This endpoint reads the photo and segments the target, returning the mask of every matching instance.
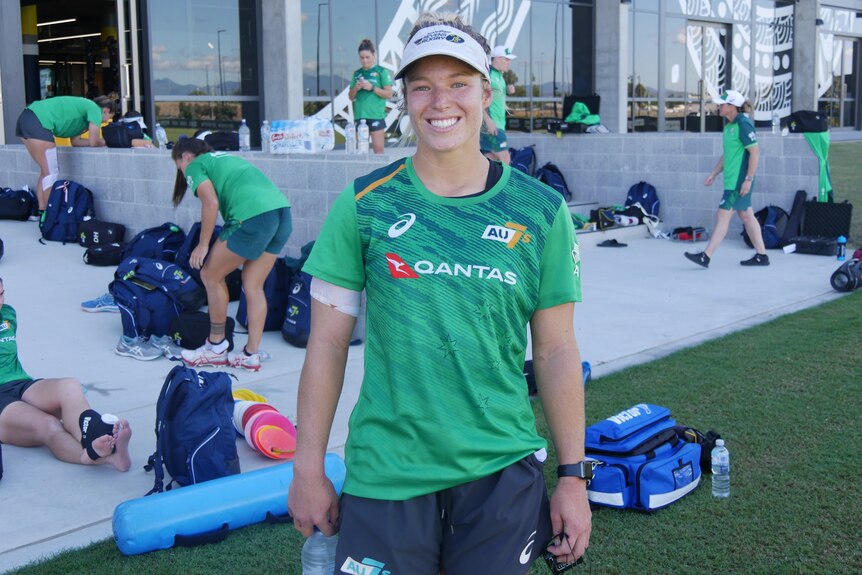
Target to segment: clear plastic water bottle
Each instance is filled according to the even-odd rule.
[[[773,111],[772,118],[772,134],[780,134],[780,119],[779,115],[777,111]]]
[[[168,140],[166,132],[160,123],[155,123],[155,134],[159,149],[163,151],[167,149]]]
[[[322,532],[315,530],[313,534],[306,539],[301,551],[302,575],[332,575],[335,569],[335,555],[338,538],[337,534],[327,538]]]
[[[730,456],[723,439],[717,439],[711,454],[712,490],[712,496],[719,498],[728,498],[730,495]]]
[[[345,126],[345,149],[348,154],[352,154],[356,153],[356,130],[355,125],[353,121],[348,121]]]
[[[846,246],[847,238],[841,234],[837,239],[837,250],[836,257],[838,261],[844,261],[846,257]]]
[[[261,136],[261,151],[265,153],[270,153],[270,135],[271,131],[269,123],[267,120],[264,120],[261,126],[260,132]]]
[[[369,142],[370,134],[368,124],[367,126],[366,121],[363,117],[357,130],[357,145],[358,153],[363,154],[368,154],[369,150]]]
[[[239,152],[248,152],[251,148],[251,130],[248,129],[248,126],[245,122],[245,118],[242,119],[242,124],[239,125]]]

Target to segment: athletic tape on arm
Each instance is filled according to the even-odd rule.
[[[310,293],[311,297],[323,304],[330,306],[343,313],[356,317],[359,315],[361,292],[344,288],[317,278],[313,276],[310,288]]]

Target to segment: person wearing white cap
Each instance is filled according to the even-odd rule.
[[[422,574],[527,573],[532,562],[547,550],[559,561],[574,561],[589,546],[591,515],[585,489],[591,465],[584,461],[584,403],[581,361],[573,327],[574,302],[581,300],[579,251],[570,215],[561,196],[523,173],[481,155],[479,141],[484,111],[491,98],[486,41],[456,16],[427,14],[420,17],[406,42],[396,80],[401,81],[405,108],[417,135],[416,153],[357,179],[336,199],[302,271],[311,275],[312,327],[299,385],[297,451],[287,505],[296,527],[307,538],[316,527],[327,536],[339,531],[335,564],[354,566],[350,571]],[[362,386],[351,416],[345,452],[347,475],[340,501],[324,471],[323,462],[342,387],[351,336],[363,288],[367,295],[367,332]],[[523,374],[529,325],[538,387],[559,463],[561,479],[549,501],[543,473],[547,442],[538,434]]]
[[[509,69],[511,61],[517,57],[505,46],[496,46],[491,53],[490,81],[492,92],[492,102],[485,112],[484,128],[481,136],[480,147],[483,153],[488,157],[507,164],[511,161],[507,137],[505,132],[506,106],[506,94],[514,94],[514,85],[507,85],[504,75]]]
[[[685,252],[685,258],[707,269],[715,251],[726,236],[734,210],[738,214],[756,252],[754,256],[739,263],[744,266],[769,266],[769,260],[763,240],[761,228],[754,214],[751,201],[760,154],[753,121],[749,116],[751,105],[740,92],[728,89],[712,102],[718,105],[719,114],[727,120],[723,132],[723,154],[705,181],[705,186],[711,186],[719,174],[724,172],[724,193],[717,212],[715,227],[705,249],[696,253]]]

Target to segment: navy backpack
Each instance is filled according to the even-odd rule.
[[[231,376],[224,372],[198,372],[182,365],[176,365],[167,376],[156,404],[156,450],[149,458],[145,471],[155,470],[154,488],[146,495],[172,489],[172,483],[183,486],[240,473],[240,463],[236,446],[236,433],[233,422],[234,400],[232,396]],[[172,479],[164,486],[165,470]]]
[[[277,331],[281,329],[285,320],[288,296],[292,278],[283,258],[278,258],[266,279],[263,287],[267,302],[267,312],[263,331]],[[236,321],[244,327],[248,327],[247,304],[244,289],[241,294],[236,314]]]
[[[310,287],[312,276],[304,272],[300,271],[295,274],[287,300],[286,316],[281,330],[283,339],[293,346],[303,348],[307,346],[310,333],[311,319],[311,304]]]
[[[124,246],[122,255],[123,259],[131,257],[140,257],[156,259],[171,262],[175,260],[178,251],[186,238],[185,232],[175,224],[167,222],[162,225],[144,230],[137,234]]]
[[[770,249],[782,248],[787,243],[784,238],[789,219],[787,212],[783,208],[773,205],[769,205],[758,211],[754,214],[760,225],[765,248]],[[749,247],[753,247],[753,243],[744,229],[741,233],[745,243]]]
[[[561,171],[555,164],[548,162],[536,171],[535,177],[540,181],[559,192],[567,202],[571,201],[572,195],[568,187],[565,179]]]
[[[659,215],[660,204],[655,187],[647,182],[641,181],[629,187],[625,204],[626,208],[638,203],[648,215],[655,216]]]
[[[176,252],[174,262],[186,271],[199,284],[203,285],[200,276],[200,270],[192,268],[190,264],[190,257],[191,253],[199,243],[200,239],[201,223],[196,221],[189,230],[182,244]],[[241,269],[238,268],[227,275],[225,282],[228,288],[230,301],[236,301],[240,299],[241,295],[241,284],[242,282]],[[209,246],[211,250],[218,239],[222,226],[216,225],[213,231]]]
[[[78,241],[78,227],[80,223],[95,217],[95,207],[92,192],[80,184],[69,180],[58,180],[53,184],[45,211],[40,222],[42,238],[49,241],[57,241],[65,243]]]
[[[532,176],[535,174],[537,160],[534,145],[530,145],[522,148],[510,148],[510,166]]]

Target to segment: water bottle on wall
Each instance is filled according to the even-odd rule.
[[[243,118],[240,126],[238,131],[239,147],[240,151],[250,151],[250,130],[246,124],[246,120]]]
[[[314,533],[306,539],[301,551],[302,575],[332,575],[335,569],[335,555],[338,538],[337,534],[331,537],[327,537],[321,532],[315,529]]]
[[[354,122],[349,119],[345,126],[345,149],[348,154],[356,153],[356,130]]]
[[[155,123],[155,134],[159,149],[162,150],[166,150],[167,148],[168,139],[166,133],[166,132],[160,123]]]
[[[846,257],[846,246],[847,238],[841,234],[837,239],[837,250],[836,257],[838,261],[844,261]]]
[[[363,118],[360,122],[360,124],[357,130],[357,146],[359,154],[368,154],[369,150],[369,142],[370,134],[368,125],[366,124],[366,120]]]
[[[778,112],[774,110],[772,116],[772,134],[780,134],[780,118]]]
[[[723,439],[717,439],[711,454],[712,488],[712,496],[719,498],[728,498],[730,495],[730,456]]]
[[[261,151],[265,153],[270,153],[270,135],[271,129],[268,121],[264,120],[261,126],[260,132],[261,136]]]

